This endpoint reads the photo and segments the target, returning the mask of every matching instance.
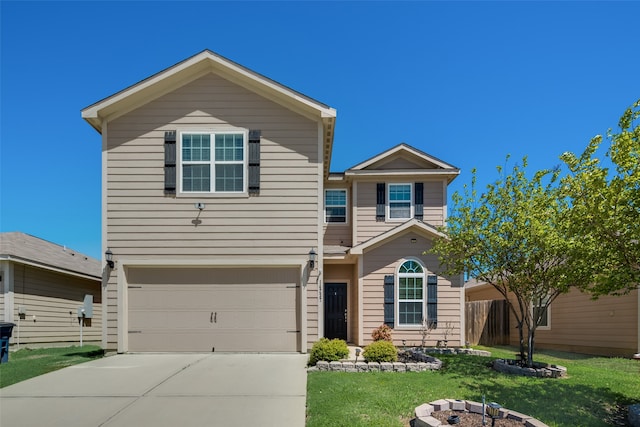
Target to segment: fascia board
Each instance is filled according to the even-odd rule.
[[[352,167],[348,170],[360,170],[372,165],[382,160],[387,157],[390,157],[399,152],[405,151],[414,155],[428,162],[447,170],[457,169],[454,166],[404,143],[402,143],[390,149]]]

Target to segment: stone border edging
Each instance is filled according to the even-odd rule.
[[[499,372],[509,374],[515,374],[525,376],[543,378],[562,378],[567,376],[567,368],[559,365],[534,364],[534,368],[523,367],[518,365],[512,364],[511,365],[507,359],[496,359],[493,364],[493,369]]]
[[[426,403],[415,408],[415,427],[436,427],[445,425],[431,414],[440,411],[450,410],[468,413],[474,413],[482,415],[482,403],[472,401],[449,399],[442,399],[428,403]],[[548,427],[546,424],[532,417],[504,408],[500,409],[499,417],[510,419],[520,422],[526,427]]]
[[[439,354],[455,355],[460,354],[482,356],[490,357],[492,352],[481,350],[477,350],[469,348],[443,348],[439,347],[429,348],[422,349],[418,347],[406,349],[400,350],[411,353],[415,358],[417,354],[418,355]]]
[[[411,362],[407,363],[403,362],[366,362],[334,361],[330,362],[322,361],[318,361],[315,367],[308,367],[307,371],[325,371],[348,372],[421,372],[431,370],[439,370],[442,366],[442,361],[433,357],[434,362]]]

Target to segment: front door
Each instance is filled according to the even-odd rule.
[[[325,283],[325,299],[324,336],[330,339],[338,338],[347,341],[347,287],[346,283]]]

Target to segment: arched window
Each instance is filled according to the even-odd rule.
[[[408,260],[401,265],[398,271],[398,326],[418,325],[422,324],[424,312],[424,286],[425,276],[423,267],[416,260]]]

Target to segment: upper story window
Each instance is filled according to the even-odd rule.
[[[186,132],[181,134],[180,147],[180,178],[181,192],[186,193],[242,193],[246,191],[246,147],[247,135],[243,132]]]
[[[388,184],[388,194],[387,217],[392,220],[404,220],[412,218],[413,214],[412,213],[413,206],[412,205],[412,184]]]
[[[347,223],[347,193],[346,189],[329,189],[325,191],[325,223]]]

